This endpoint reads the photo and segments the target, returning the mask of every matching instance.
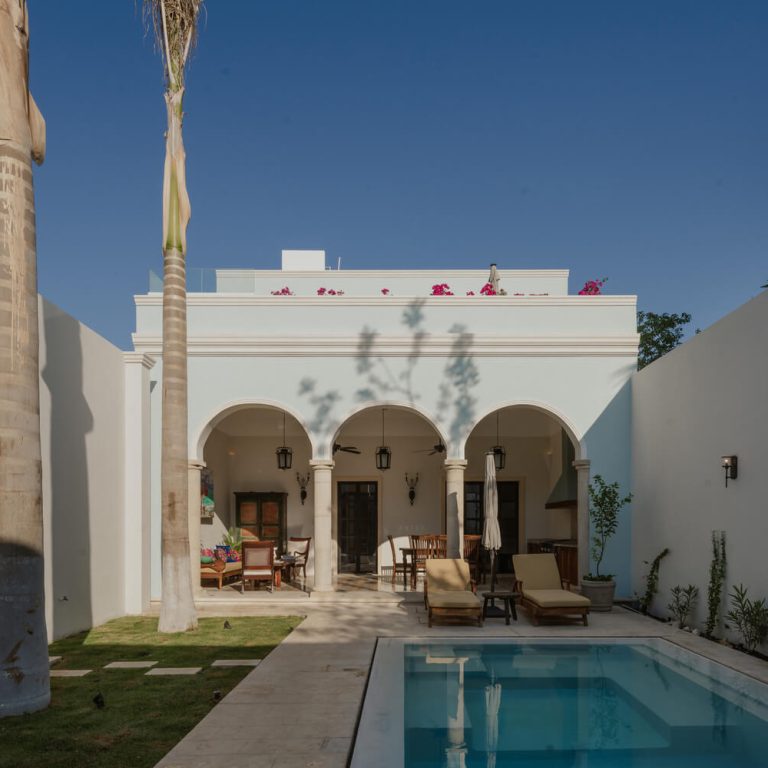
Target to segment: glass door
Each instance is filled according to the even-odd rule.
[[[515,481],[497,481],[499,504],[499,523],[502,541],[502,545],[499,555],[498,568],[500,572],[511,572],[512,568],[511,555],[519,552],[519,483]],[[480,481],[465,482],[464,493],[464,534],[470,534],[481,535],[483,528],[484,506],[484,483]]]
[[[378,484],[374,482],[361,482],[339,481],[337,485],[339,559],[338,569],[340,573],[373,573],[377,572],[378,520]]]

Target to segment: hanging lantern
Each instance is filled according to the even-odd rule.
[[[496,425],[496,445],[492,448],[495,467],[497,471],[504,469],[506,460],[506,450],[500,445],[499,434],[499,412],[497,412]]]
[[[392,456],[390,448],[384,444],[384,413],[386,409],[382,409],[382,445],[378,447],[375,454],[376,460],[376,468],[383,471],[389,469],[391,466],[391,458]]]
[[[291,448],[285,445],[286,439],[286,415],[284,411],[283,416],[283,445],[276,450],[278,469],[283,470],[291,469],[292,464],[292,454],[293,452]]]

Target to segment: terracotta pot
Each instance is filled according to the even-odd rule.
[[[591,611],[602,612],[606,612],[611,611],[615,592],[615,581],[612,579],[608,581],[595,581],[587,579],[581,579],[581,594],[590,599],[591,603]]]

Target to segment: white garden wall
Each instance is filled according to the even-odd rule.
[[[661,565],[660,592],[651,610],[666,616],[671,586],[693,584],[699,587],[699,606],[694,620],[699,627],[706,619],[706,601],[711,549],[710,539],[712,530],[725,530],[727,539],[727,591],[740,582],[749,588],[750,597],[768,597],[768,569],[766,565],[768,476],[765,447],[768,424],[768,291],[763,293],[634,376],[632,381],[633,523],[633,584],[638,594],[644,590],[645,560],[650,560],[666,546],[672,551]],[[738,455],[739,477],[725,485],[721,456]]]
[[[123,500],[124,439],[123,434],[124,368],[122,352],[62,310],[40,297],[39,308],[40,346],[40,396],[45,566],[46,616],[49,638],[58,638],[93,626],[124,613]]]

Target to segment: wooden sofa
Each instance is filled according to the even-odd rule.
[[[221,560],[214,560],[214,562],[206,564],[201,563],[201,582],[213,580],[217,582],[217,587],[220,591],[225,582],[229,579],[239,579],[242,574],[242,564],[240,561],[236,562],[225,562]]]

